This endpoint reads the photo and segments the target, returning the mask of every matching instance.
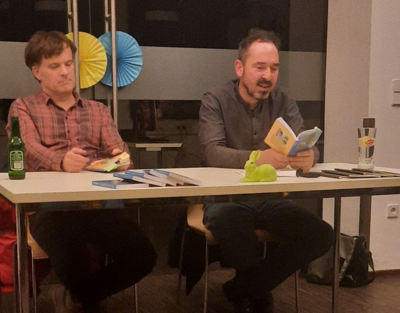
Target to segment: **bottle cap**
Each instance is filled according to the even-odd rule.
[[[375,128],[375,118],[363,118],[363,128]]]

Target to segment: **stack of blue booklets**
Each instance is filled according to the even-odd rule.
[[[146,170],[128,170],[123,173],[114,173],[113,176],[120,179],[93,181],[93,185],[110,188],[117,189],[130,189],[150,187],[154,186],[159,187],[173,186],[196,185],[201,185],[201,181],[182,175],[170,171],[155,169],[148,169]]]

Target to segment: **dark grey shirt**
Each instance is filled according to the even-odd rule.
[[[254,110],[250,110],[250,105],[243,100],[238,91],[238,80],[233,80],[204,94],[202,100],[200,110],[199,133],[205,165],[214,167],[237,168],[243,168],[251,152],[255,150],[264,150],[269,148],[263,141],[276,118],[281,117],[287,122],[296,134],[304,130],[303,121],[296,102],[284,92],[276,86],[267,99],[260,101]],[[319,156],[318,150],[314,147],[315,155],[315,161]]]

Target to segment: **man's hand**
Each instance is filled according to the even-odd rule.
[[[258,166],[264,164],[268,164],[272,165],[275,169],[279,169],[286,168],[289,163],[289,158],[271,149],[267,149],[262,151],[261,150],[260,157],[256,162],[257,167]]]
[[[117,148],[116,148],[111,152],[112,156],[113,156],[117,155],[123,152],[121,149]],[[118,171],[127,171],[125,170],[129,169],[130,164],[129,164],[122,166],[118,167]]]
[[[115,148],[111,153],[112,156],[114,156],[122,153],[122,150],[118,148]]]
[[[73,149],[66,153],[64,157],[62,162],[62,166],[65,172],[71,172],[76,173],[82,171],[85,167],[87,163],[89,160],[89,158],[85,157],[86,153],[86,151],[79,148],[73,148]]]
[[[302,169],[305,173],[309,172],[313,165],[314,161],[314,150],[310,149],[308,150],[302,151],[296,154],[296,156],[290,157],[288,157],[289,162],[290,166],[294,169]]]

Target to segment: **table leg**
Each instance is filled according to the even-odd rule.
[[[339,312],[338,304],[339,302],[338,298],[339,296],[339,275],[340,253],[340,232],[341,224],[340,226],[341,220],[341,196],[335,196],[334,219],[334,223],[335,241],[333,259],[334,257],[333,263],[334,265],[333,270],[333,275],[332,298],[332,312],[335,313]]]
[[[25,220],[26,213],[24,209],[22,204],[16,204],[15,208],[16,212],[17,244],[18,278],[18,303],[16,303],[16,307],[19,308],[19,313],[25,313],[29,312],[29,285],[28,262],[27,233],[26,224],[26,218]]]
[[[371,212],[372,196],[368,195],[364,195],[360,196],[360,204],[359,225],[359,236],[363,236],[366,240],[367,249],[369,250],[370,242],[370,238],[371,216]]]

